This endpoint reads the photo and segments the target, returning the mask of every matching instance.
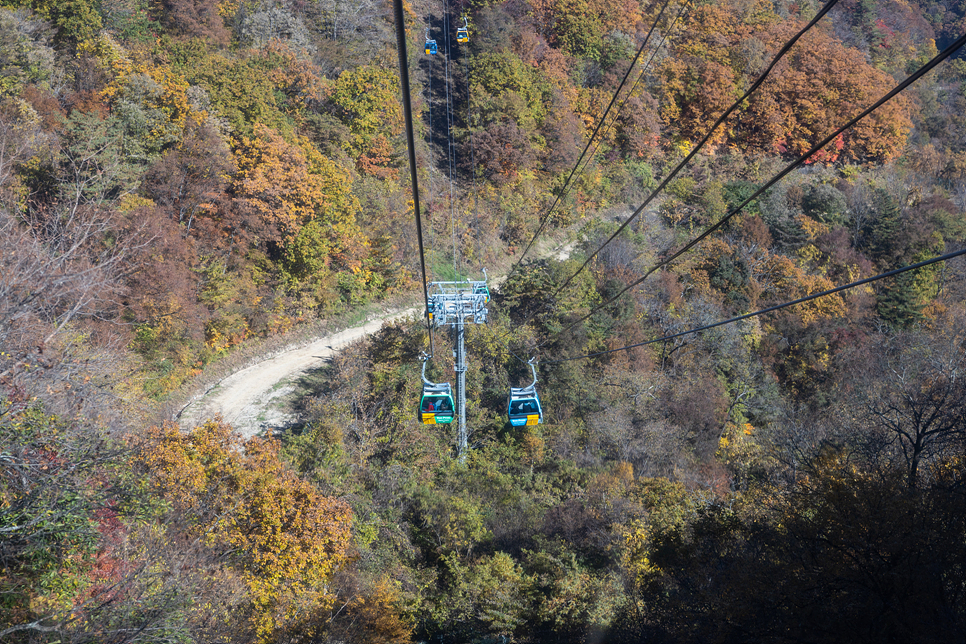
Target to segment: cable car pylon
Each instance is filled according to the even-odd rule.
[[[457,455],[460,462],[464,461],[467,452],[468,434],[466,423],[466,394],[465,377],[466,371],[465,334],[465,325],[486,323],[488,314],[487,306],[490,296],[484,268],[484,279],[446,282],[434,282],[429,285],[428,307],[427,314],[433,328],[448,326],[452,328],[454,333],[454,370],[457,376],[455,401],[457,422]],[[427,386],[440,386],[425,379],[425,359],[423,373],[423,398],[419,409],[424,423],[428,422],[423,405],[427,398]],[[434,390],[429,397],[446,395]],[[434,419],[439,417],[434,413]]]

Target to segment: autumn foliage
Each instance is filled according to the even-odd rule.
[[[791,55],[782,60],[732,123],[718,129],[710,143],[729,143],[779,154],[797,155],[805,152],[831,132],[830,125],[855,115],[887,93],[895,84],[893,78],[868,64],[860,51],[845,46],[820,29],[813,29],[796,44]],[[771,18],[761,23],[734,24],[734,15],[721,6],[707,5],[697,8],[680,48],[682,56],[668,60],[662,67],[662,118],[666,124],[675,126],[681,136],[693,141],[703,137],[712,123],[741,93],[744,78],[754,79],[783,44],[805,25],[801,22]],[[813,161],[833,162],[841,158],[851,161],[890,160],[898,155],[911,128],[910,113],[912,102],[901,94],[815,156]]]
[[[248,587],[250,604],[248,608],[251,624],[260,641],[270,641],[274,633],[294,621],[329,609],[335,598],[327,588],[331,576],[346,560],[353,514],[344,503],[321,495],[315,488],[285,469],[279,458],[277,445],[273,441],[252,440],[242,445],[223,422],[210,421],[186,435],[173,426],[154,428],[139,446],[138,466],[146,469],[159,496],[170,504],[177,520],[184,521],[194,535],[226,559]]]

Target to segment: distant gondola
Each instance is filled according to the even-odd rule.
[[[533,381],[529,386],[522,388],[511,388],[508,403],[508,415],[511,426],[537,425],[543,421],[543,410],[536,390],[537,374],[532,358],[529,364],[533,373]]]
[[[484,299],[483,301],[484,305],[488,303],[490,299],[490,295],[488,287],[485,281],[476,283],[473,290],[474,295],[483,295]]]
[[[465,16],[463,16],[464,25],[462,27],[458,27],[457,32],[457,42],[462,44],[464,43],[468,43],[469,38],[468,33],[468,27],[467,20]]]
[[[438,53],[438,48],[436,40],[429,37],[429,31],[427,28],[426,32],[425,53],[428,55],[434,55]]]
[[[427,380],[425,375],[428,356],[420,357],[423,362],[422,371],[422,395],[419,407],[419,416],[422,424],[447,424],[452,423],[454,416],[454,406],[451,383],[433,383]]]

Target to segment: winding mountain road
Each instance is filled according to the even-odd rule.
[[[178,420],[182,428],[190,428],[218,414],[247,439],[264,431],[289,425],[297,421],[296,416],[286,408],[285,398],[296,389],[297,380],[309,371],[320,367],[338,351],[356,341],[379,330],[383,324],[416,314],[421,309],[411,308],[398,313],[388,315],[316,340],[307,345],[293,346],[290,350],[233,373],[199,399],[191,403],[182,410]]]

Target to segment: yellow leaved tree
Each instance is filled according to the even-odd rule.
[[[331,97],[339,116],[349,128],[350,136],[343,144],[345,151],[355,160],[361,172],[385,179],[396,179],[400,161],[399,138],[405,129],[400,100],[397,74],[389,68],[376,65],[364,65],[356,69],[342,72],[334,85]]]
[[[242,137],[236,151],[237,171],[232,188],[234,193],[255,217],[263,240],[277,243],[288,253],[294,247],[300,258],[311,258],[313,264],[306,273],[334,264],[335,268],[357,270],[368,250],[369,242],[356,220],[362,206],[352,190],[352,174],[333,160],[324,157],[308,142],[301,139],[291,144],[270,128],[259,124],[254,127],[254,138]]]
[[[182,523],[239,574],[248,590],[247,621],[259,642],[268,642],[283,628],[291,628],[294,622],[319,623],[318,615],[332,607],[334,596],[327,586],[333,573],[344,563],[351,536],[352,511],[344,502],[324,496],[281,464],[275,441],[255,438],[243,443],[226,423],[213,420],[186,433],[169,424],[151,429],[139,446],[136,465],[146,470],[157,492],[169,503],[178,521]]]

